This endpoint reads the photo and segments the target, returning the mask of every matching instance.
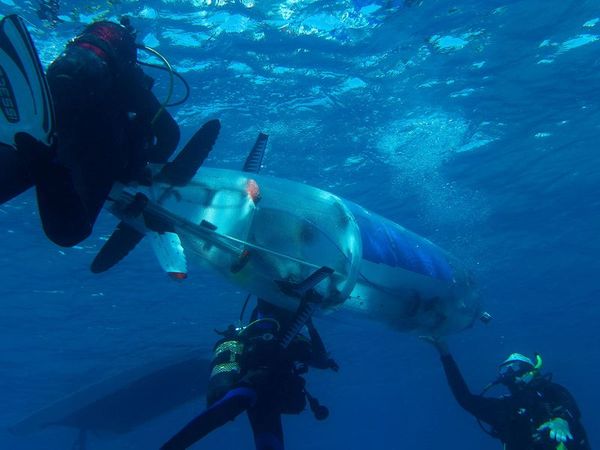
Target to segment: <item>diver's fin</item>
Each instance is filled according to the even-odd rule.
[[[254,145],[247,157],[243,167],[242,171],[247,172],[257,173],[260,171],[262,162],[266,148],[267,143],[268,139],[268,135],[261,132],[258,136]]]
[[[48,145],[52,143],[54,128],[54,109],[50,93],[40,61],[32,40],[22,19],[16,15],[8,15],[0,20],[0,125],[0,142],[10,145],[15,146],[14,137],[16,133],[23,132]]]
[[[220,128],[220,120],[211,120],[203,125],[186,144],[173,161],[165,164],[152,181],[164,182],[174,186],[182,186],[189,182],[208,155],[216,141]],[[111,268],[126,256],[143,238],[144,234],[122,221],[102,248],[92,263],[91,268],[92,272],[97,273],[103,272]],[[127,217],[136,217],[141,215],[147,228],[154,231],[156,235],[174,231],[172,225],[151,212],[145,210],[148,199],[143,193],[137,193],[130,204],[125,207],[121,213]],[[173,259],[177,268],[185,267],[185,255],[182,260],[176,256],[177,252],[175,243],[171,249],[168,244],[162,248],[164,243],[158,245],[159,249],[157,253],[160,263],[164,266],[162,256],[165,260]],[[181,275],[173,275],[178,279]],[[181,271],[184,275],[186,270]]]
[[[177,155],[174,160],[166,164],[154,178],[154,181],[162,182],[177,186],[181,186],[185,185],[191,180],[206,158],[214,146],[220,130],[220,121],[216,119],[204,124],[194,135]]]
[[[115,230],[96,256],[91,265],[91,271],[94,273],[101,273],[111,268],[119,262],[132,251],[145,235],[136,230],[125,222],[120,222]]]
[[[150,239],[152,247],[163,270],[169,274],[173,279],[180,280],[187,278],[187,266],[186,257],[179,237],[176,233],[170,232],[160,233],[152,232],[147,234]]]

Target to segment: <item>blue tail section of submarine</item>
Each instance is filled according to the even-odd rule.
[[[445,281],[450,281],[453,277],[453,271],[444,253],[424,239],[419,237],[384,218],[368,212],[358,205],[346,200],[347,205],[355,217],[360,230],[363,248],[363,259],[376,264],[383,264],[393,267],[397,267],[426,276]]]

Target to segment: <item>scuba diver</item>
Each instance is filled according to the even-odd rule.
[[[329,410],[307,391],[302,375],[308,371],[308,366],[337,371],[339,366],[328,354],[322,341],[311,320],[270,304],[263,299],[259,299],[248,326],[235,328],[232,324],[225,332],[219,333],[224,337],[215,344],[207,395],[207,409],[194,419],[162,446],[161,450],[186,449],[211,432],[246,411],[251,425],[257,450],[284,450],[281,414],[298,414],[304,410],[307,402],[318,421],[328,418]],[[308,338],[301,334],[293,335],[287,331],[295,329],[298,323],[302,323],[308,331]]]
[[[115,182],[149,182],[147,163],[165,163],[175,150],[180,138],[179,127],[165,107],[180,104],[185,100],[169,104],[174,74],[180,78],[156,51],[136,44],[136,33],[125,16],[120,23],[108,21],[93,22],[68,43],[65,49],[50,65],[45,77],[35,48],[23,21],[17,15],[3,17],[0,27],[0,115],[0,205],[35,185],[40,215],[44,230],[49,239],[60,246],[71,247],[90,236],[97,217]],[[146,75],[137,59],[137,48],[143,48],[161,57],[170,70],[171,80],[169,99],[161,103],[152,92],[153,79]]]
[[[477,419],[484,431],[503,442],[505,450],[589,450],[590,446],[581,421],[581,413],[573,397],[565,387],[551,381],[551,375],[541,375],[542,357],[537,353],[535,364],[530,358],[518,353],[513,353],[499,366],[499,378],[488,385],[479,396],[471,393],[460,371],[445,342],[437,338],[423,336],[423,339],[431,343],[439,352],[448,383],[457,402]],[[483,396],[489,389],[500,384],[508,389],[510,395],[494,398]],[[492,426],[489,432],[480,422],[484,422]]]

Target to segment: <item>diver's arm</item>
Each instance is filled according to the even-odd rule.
[[[147,151],[145,155],[148,162],[155,163],[166,163],[177,147],[180,137],[180,130],[178,125],[171,115],[161,104],[151,90],[152,79],[143,75],[144,80],[150,80],[142,83],[138,83],[136,91],[133,95],[134,99],[134,109],[142,121],[151,124],[152,132],[155,138],[155,143]]]
[[[164,107],[161,111],[159,108],[155,114],[156,118],[152,125],[153,131],[156,138],[156,143],[150,150],[148,157],[149,162],[158,163],[163,163],[167,162],[176,149],[180,138],[180,130],[178,125],[168,111]],[[152,103],[158,104],[158,100],[151,93],[152,99]]]
[[[501,406],[505,403],[501,399],[487,398],[480,395],[475,395],[471,393],[456,363],[449,350],[446,342],[439,338],[431,336],[421,336],[420,338],[426,342],[430,343],[439,353],[446,376],[448,384],[455,398],[461,407],[479,419],[484,421],[492,425],[499,423],[502,419],[504,408]]]
[[[440,357],[445,372],[448,384],[457,402],[465,409],[473,414],[478,409],[476,405],[478,396],[473,395],[470,391],[460,371],[456,362],[450,353],[440,353]]]
[[[475,395],[471,393],[452,355],[447,350],[444,353],[440,352],[440,356],[449,386],[455,398],[461,407],[479,419],[492,425],[499,424],[502,420],[504,415],[503,400],[495,398],[487,398],[480,395]]]
[[[312,320],[308,320],[306,326],[308,330],[311,344],[311,361],[308,363],[313,367],[321,369],[331,369],[337,372],[339,370],[339,366],[333,358],[332,359],[326,349],[321,337],[313,323]]]
[[[472,413],[477,409],[475,405],[480,397],[472,394],[469,389],[454,359],[449,350],[446,342],[439,338],[432,336],[421,336],[420,338],[434,347],[438,352],[446,375],[447,381],[456,400],[463,408]]]

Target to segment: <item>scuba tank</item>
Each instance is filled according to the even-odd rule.
[[[222,397],[239,382],[249,369],[259,367],[267,364],[271,358],[272,352],[268,347],[276,346],[279,329],[279,324],[275,319],[257,319],[245,327],[237,328],[231,324],[224,332],[216,332],[224,337],[214,345],[213,355],[207,393],[207,404],[211,405]]]
[[[223,333],[224,337],[215,344],[213,351],[213,358],[210,365],[211,369],[207,391],[207,405],[211,405],[222,397],[238,382],[242,375],[241,359],[244,351],[244,344],[238,337],[235,327],[231,326]]]

